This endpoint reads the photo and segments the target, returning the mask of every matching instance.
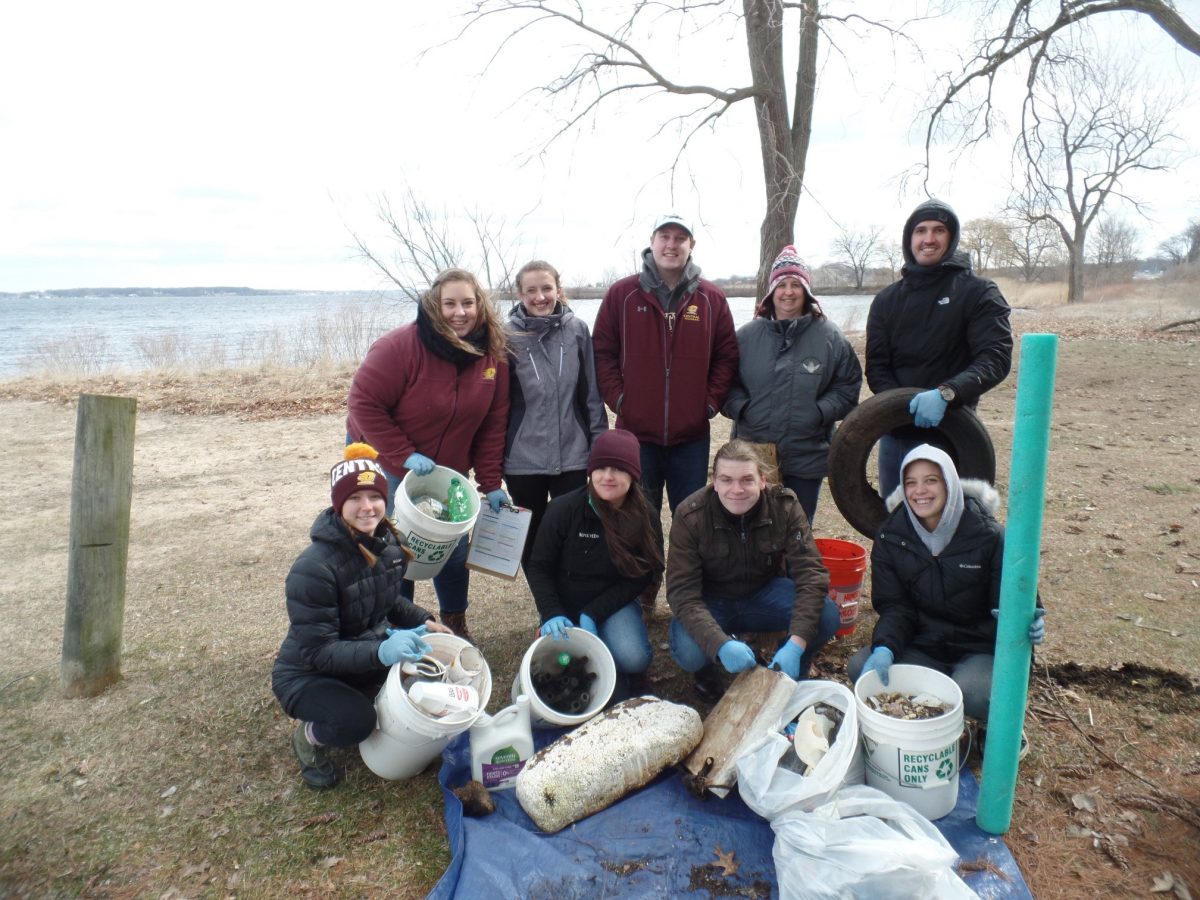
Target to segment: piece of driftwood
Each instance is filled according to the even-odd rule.
[[[779,719],[797,683],[781,672],[757,666],[738,676],[704,721],[704,734],[699,744],[684,762],[690,788],[700,796],[706,789],[722,799],[736,784],[736,760],[749,746],[778,725]]]

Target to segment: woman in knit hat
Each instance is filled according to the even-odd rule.
[[[294,562],[284,584],[289,626],[272,671],[272,689],[286,714],[299,721],[291,740],[305,783],[320,789],[334,786],[339,778],[327,748],[357,746],[376,726],[374,700],[393,663],[421,658],[430,648],[421,638],[427,632],[450,632],[399,592],[410,555],[385,512],[390,485],[372,447],[357,442],[346,447],[343,459],[330,470],[331,505],[318,515],[310,530],[311,543]]]
[[[440,272],[419,303],[416,320],[391,331],[376,341],[355,373],[348,396],[347,434],[351,440],[365,441],[376,448],[393,492],[410,469],[424,476],[440,465],[466,475],[471,470],[494,512],[509,501],[501,485],[509,396],[505,333],[497,313],[475,276],[463,269],[453,268]],[[468,535],[464,535],[433,580],[443,622],[458,636],[471,640],[466,621],[469,588]],[[405,596],[413,598],[413,584],[409,580],[404,587]]]
[[[637,597],[660,578],[664,568],[661,524],[640,487],[640,449],[637,437],[621,428],[602,432],[593,443],[587,464],[587,485],[550,501],[525,572],[542,622],[540,634],[561,637],[569,627],[580,627],[601,638],[612,654],[618,671],[628,677],[630,693],[641,693],[653,654]]]
[[[756,318],[737,330],[740,355],[739,376],[724,404],[723,413],[735,421],[730,436],[774,447],[783,484],[796,494],[810,523],[814,519],[821,483],[828,470],[828,452],[834,425],[857,405],[862,383],[862,369],[855,352],[839,328],[826,317],[811,289],[811,276],[807,266],[791,245],[784,247],[773,264],[768,291],[756,311]]]

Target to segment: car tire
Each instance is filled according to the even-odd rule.
[[[898,428],[912,425],[912,416],[908,409],[911,398],[921,391],[915,388],[898,388],[879,393],[865,400],[847,415],[835,432],[830,448],[828,481],[833,500],[844,518],[860,533],[873,540],[887,514],[884,500],[867,478],[867,463],[872,449],[880,437]],[[955,463],[960,478],[984,479],[991,485],[995,480],[995,450],[985,426],[972,410],[966,407],[949,407],[939,426],[929,429],[931,442],[945,449]]]

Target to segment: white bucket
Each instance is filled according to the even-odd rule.
[[[376,775],[389,780],[408,778],[419,773],[442,752],[453,737],[469,729],[483,712],[489,700],[492,684],[490,670],[480,654],[481,670],[468,682],[479,693],[480,705],[478,710],[438,717],[431,716],[410,699],[402,683],[401,664],[393,665],[375,701],[377,719],[376,728],[359,746],[360,754],[364,762]],[[432,648],[432,655],[448,667],[452,666],[459,652],[466,648],[475,649],[468,641],[453,635],[432,632],[423,637]]]
[[[959,781],[959,739],[963,730],[963,704],[961,690],[950,677],[927,667],[899,664],[889,667],[889,684],[885,687],[874,670],[860,677],[854,688],[866,768],[866,783],[911,806],[928,819],[933,820],[948,814],[957,804]],[[880,713],[865,702],[866,698],[889,691],[908,695],[931,694],[947,705],[948,712],[930,719],[903,720]]]
[[[410,469],[395,493],[393,515],[398,530],[407,540],[414,557],[406,570],[406,578],[416,581],[430,579],[440,572],[447,559],[463,535],[471,531],[480,510],[480,495],[466,476],[446,467],[436,466],[432,472],[422,477]],[[452,478],[457,478],[465,486],[472,513],[467,520],[458,522],[440,521],[421,512],[412,504],[412,498],[428,495],[446,499]]]
[[[587,721],[601,711],[609,701],[616,684],[616,666],[610,652],[600,638],[581,628],[573,627],[566,630],[567,638],[561,641],[548,635],[540,637],[531,644],[522,658],[519,674],[514,680],[511,696],[514,703],[520,694],[526,694],[530,700],[533,727],[562,726],[575,726]],[[586,670],[597,675],[592,684],[588,705],[582,712],[575,714],[563,713],[545,704],[534,688],[532,674],[533,667],[548,669],[557,663],[557,657],[565,651],[573,658],[588,657]]]

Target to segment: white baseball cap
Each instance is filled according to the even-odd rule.
[[[689,237],[694,237],[693,230],[686,220],[680,215],[673,213],[661,215],[651,232],[655,233],[666,226],[670,225],[674,225],[682,229],[688,233]]]

